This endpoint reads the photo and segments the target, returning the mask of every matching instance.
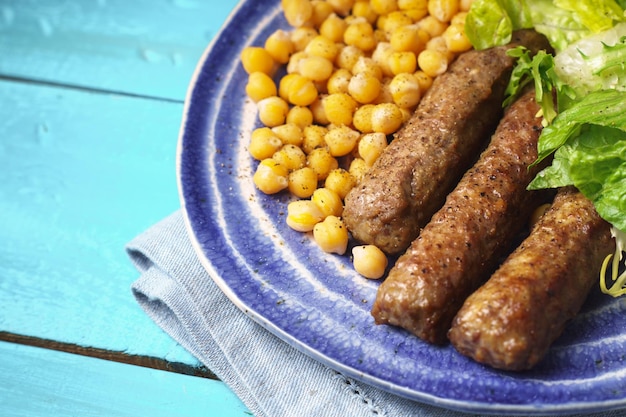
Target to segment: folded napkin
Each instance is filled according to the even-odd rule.
[[[469,415],[411,401],[383,391],[345,376],[316,361],[280,340],[248,317],[226,298],[199,262],[188,238],[181,213],[177,211],[129,242],[126,249],[131,259],[142,275],[132,286],[133,293],[140,305],[154,321],[229,386],[256,417],[289,417],[293,416],[320,417],[384,417],[406,416],[457,417]],[[599,414],[615,417],[626,416],[625,411]]]

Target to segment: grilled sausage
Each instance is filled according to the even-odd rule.
[[[361,181],[346,197],[343,218],[356,241],[373,244],[389,254],[398,254],[405,250],[434,213],[440,208],[449,192],[475,160],[493,132],[502,115],[502,103],[505,89],[515,60],[505,54],[507,50],[518,45],[525,45],[532,51],[549,48],[547,40],[536,32],[523,30],[516,33],[511,44],[482,51],[470,51],[460,55],[447,72],[437,78],[420,103],[414,114]]]
[[[529,370],[542,359],[555,339],[562,333],[566,324],[579,310],[597,279],[597,273],[605,256],[614,251],[614,242],[610,235],[610,226],[598,216],[592,203],[576,190],[570,187],[559,190],[552,206],[537,223],[529,236],[507,259],[486,284],[469,297],[455,318],[448,336],[458,351],[482,363],[504,370]]]
[[[541,167],[528,168],[537,158],[537,140],[541,131],[541,119],[536,117],[539,107],[531,90],[510,106],[494,134],[490,143],[474,166],[466,173],[456,187],[448,196],[444,205],[433,217],[410,247],[399,259],[379,288],[372,312],[376,322],[400,326],[430,343],[441,344],[447,341],[447,332],[455,315],[467,297],[483,283],[511,249],[511,245],[524,227],[534,208],[546,200],[543,193],[527,191],[526,187]]]

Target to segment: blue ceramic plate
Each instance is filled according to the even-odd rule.
[[[531,372],[521,373],[498,372],[480,365],[460,355],[451,347],[433,347],[396,328],[375,325],[369,313],[379,282],[366,280],[355,273],[347,256],[333,256],[321,252],[308,235],[292,231],[284,224],[288,196],[265,196],[255,189],[251,179],[255,166],[247,151],[248,134],[257,124],[255,105],[246,98],[244,88],[247,78],[239,61],[240,50],[249,45],[262,45],[265,38],[278,27],[289,29],[280,12],[279,1],[246,0],[240,4],[202,58],[190,87],[178,149],[178,177],[183,208],[191,237],[200,258],[219,286],[239,308],[283,340],[316,359],[349,376],[404,397],[452,409],[484,413],[523,413],[546,414],[598,411],[626,407],[626,298],[614,300],[599,294],[593,294],[583,311],[567,328],[563,337],[557,341],[545,360]]]

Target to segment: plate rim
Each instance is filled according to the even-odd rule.
[[[185,143],[190,112],[199,107],[194,100],[194,94],[201,85],[210,58],[216,44],[221,41],[223,33],[254,0],[243,0],[238,3],[228,16],[221,28],[206,47],[198,61],[190,80],[186,94],[176,148],[176,177],[178,192],[185,228],[198,259],[211,278],[232,303],[254,321],[302,353],[307,355],[331,368],[363,382],[404,398],[452,410],[464,412],[494,414],[502,413],[543,415],[566,414],[574,412],[599,412],[626,408],[626,399],[585,402],[569,402],[565,404],[550,404],[546,405],[533,403],[529,405],[509,404],[500,402],[488,403],[478,401],[456,400],[450,398],[417,391],[365,373],[342,363],[307,345],[276,325],[242,300],[219,274],[207,255],[194,226],[194,222],[190,215],[185,190],[186,185],[181,174],[186,152]],[[274,3],[278,0],[271,0],[270,3]]]

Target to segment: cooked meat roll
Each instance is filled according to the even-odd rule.
[[[472,168],[466,172],[456,187],[448,196],[443,207],[436,213],[404,254],[400,257],[379,288],[372,312],[376,323],[400,326],[428,342],[441,344],[447,341],[446,336],[455,315],[467,297],[485,281],[511,249],[511,245],[521,233],[534,209],[546,200],[545,192],[527,191],[526,187],[541,167],[528,167],[537,159],[537,141],[542,128],[541,119],[536,116],[539,108],[532,90],[513,103],[507,111],[487,147]]]
[[[529,236],[507,259],[486,284],[468,298],[455,318],[448,336],[458,351],[482,363],[504,370],[524,370],[532,368],[543,358],[553,342],[562,332],[566,324],[580,309],[598,277],[597,273],[605,256],[614,251],[614,242],[611,237],[609,224],[600,218],[591,202],[576,190],[570,187],[559,190],[552,206],[537,223]]]
[[[447,72],[437,78],[428,92],[423,98],[413,116],[390,144],[358,185],[352,189],[345,199],[344,221],[356,240],[375,245],[389,254],[398,254],[405,250],[433,215],[443,204],[447,195],[465,172],[473,163],[495,129],[502,115],[502,103],[504,94],[515,60],[505,53],[511,48],[522,44],[533,51],[550,48],[545,36],[529,30],[515,32],[512,42],[508,45],[481,51],[469,51],[460,55]]]

